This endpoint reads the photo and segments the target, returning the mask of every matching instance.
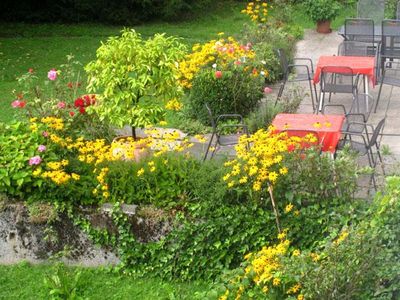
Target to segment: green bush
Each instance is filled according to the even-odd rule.
[[[132,204],[153,204],[160,207],[171,207],[182,206],[187,201],[191,192],[190,190],[189,179],[192,175],[193,171],[199,167],[200,162],[193,158],[184,157],[183,155],[166,154],[158,157],[151,157],[151,160],[144,160],[134,164],[129,161],[117,161],[110,163],[107,178],[107,182],[109,186],[110,198],[116,201]]]
[[[40,153],[38,149],[40,145],[45,145],[45,139],[40,131],[32,132],[27,124],[23,122],[17,122],[10,125],[0,124],[0,193],[4,193],[10,196],[19,198],[30,195],[32,193],[38,193],[43,183],[42,179],[33,176],[32,173],[35,169],[40,168],[40,164],[42,160],[50,157],[54,158],[55,154],[49,149]],[[29,162],[35,156],[35,162]]]
[[[257,57],[265,62],[265,67],[268,71],[267,82],[274,82],[281,78],[282,74],[279,58],[277,57],[276,50],[280,48],[284,50],[289,59],[294,56],[296,41],[302,37],[302,30],[295,25],[286,25],[278,27],[272,25],[267,27],[260,27],[252,25],[245,25],[242,36],[242,41],[253,43],[253,49],[256,53]]]
[[[336,0],[308,0],[304,2],[304,3],[306,11],[312,21],[315,22],[321,21],[332,20],[338,16],[340,8],[340,6]]]
[[[243,72],[239,69],[233,69],[228,71],[224,71],[221,78],[215,78],[215,71],[206,69],[199,72],[194,79],[189,99],[191,112],[194,116],[204,124],[210,125],[210,120],[204,104],[208,104],[215,116],[222,114],[233,113],[237,113],[243,115],[247,115],[250,111],[254,109],[261,99],[262,95],[263,81],[262,77],[255,77],[250,74]]]

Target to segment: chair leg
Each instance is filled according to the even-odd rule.
[[[276,106],[277,103],[280,99],[283,93],[284,88],[286,84],[286,80],[284,80],[281,85],[279,90],[278,93],[274,106]]]
[[[317,114],[322,111],[323,106],[324,102],[325,94],[323,91],[320,91],[319,104],[317,112]]]
[[[203,159],[204,162],[207,158],[209,151],[211,145],[214,137],[215,136],[215,132],[213,132],[209,142],[207,148],[205,155]]]
[[[213,148],[215,149],[212,150],[210,160],[213,159],[214,156],[217,150],[217,145],[219,144],[218,141],[218,137],[217,140],[215,143],[214,147]]]
[[[374,113],[376,113],[377,109],[377,107],[379,103],[380,98],[383,84],[383,82],[381,82],[378,94],[377,101],[376,101]]]

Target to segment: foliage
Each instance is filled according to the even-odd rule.
[[[315,23],[319,21],[332,20],[339,15],[340,6],[337,2],[336,0],[308,0],[304,2],[306,12],[311,20]]]
[[[2,19],[9,21],[36,22],[61,22],[66,23],[89,22],[94,22],[118,24],[137,24],[145,21],[161,19],[169,20],[173,18],[179,18],[196,15],[198,10],[207,9],[212,2],[208,0],[195,1],[191,0],[166,0],[158,1],[154,0],[146,1],[133,0],[115,1],[107,2],[98,0],[94,1],[82,0],[73,0],[73,1],[58,3],[47,3],[40,7],[36,6],[34,1],[26,1],[16,4],[9,1],[4,3],[9,4],[10,14],[1,14]],[[1,6],[3,11],[7,6]]]
[[[30,119],[59,118],[63,119],[63,126],[68,127],[69,134],[73,136],[83,135],[90,138],[102,136],[109,139],[112,134],[110,129],[107,123],[100,121],[97,115],[93,113],[89,114],[86,112],[88,107],[95,105],[96,101],[96,95],[85,95],[81,73],[76,69],[81,66],[79,62],[74,60],[74,56],[67,54],[67,61],[57,69],[51,69],[47,74],[46,80],[42,80],[36,73],[34,69],[30,68],[28,72],[18,77],[18,90],[13,90],[16,98],[11,104],[15,109],[18,116],[30,117]]]
[[[189,178],[193,175],[194,170],[198,168],[200,163],[196,159],[177,154],[165,154],[152,158],[148,158],[143,160],[136,164],[130,162],[116,161],[109,165],[109,170],[106,180],[112,199],[126,203],[142,204],[153,204],[160,207],[167,207],[171,208],[185,205],[185,203],[190,195]]]
[[[80,280],[82,273],[79,269],[75,270],[68,269],[61,263],[56,263],[53,267],[52,272],[47,275],[44,279],[44,283],[48,291],[49,299],[57,300],[62,299],[74,300],[83,298],[78,295],[82,293],[78,291],[83,288],[82,283]]]
[[[255,133],[258,129],[268,128],[269,125],[271,125],[274,118],[278,113],[295,113],[304,97],[305,96],[299,86],[295,86],[293,87],[289,87],[287,92],[276,102],[276,95],[270,94],[265,94],[264,98],[258,107],[251,112],[245,120],[247,126],[250,133]]]
[[[245,262],[240,269],[234,271],[228,276],[229,284],[225,283],[225,299],[229,297],[259,295],[265,292],[269,298],[275,299],[277,289],[287,292],[279,295],[277,299],[292,299],[292,291],[296,287],[297,299],[397,299],[400,294],[399,278],[399,238],[400,232],[397,225],[399,221],[399,177],[392,177],[387,179],[388,185],[386,194],[379,194],[362,221],[349,227],[345,226],[339,231],[333,232],[331,236],[322,243],[321,248],[318,252],[302,251],[295,249],[290,252],[282,252],[277,261],[269,264],[264,264],[275,258],[273,250],[282,249],[281,243],[270,247],[265,247],[256,253],[250,253],[246,256],[246,260],[250,259],[251,265]],[[261,274],[266,274],[266,280],[261,281],[261,285],[268,284],[267,289],[261,290],[259,285],[255,285],[243,279],[250,276],[253,282],[261,279]],[[251,272],[253,267],[256,272]],[[297,283],[293,287],[293,281]]]
[[[127,124],[133,127],[143,127],[157,123],[164,118],[164,106],[167,101],[174,101],[181,96],[182,91],[177,81],[178,73],[176,65],[177,61],[181,59],[184,53],[184,46],[175,37],[167,37],[163,34],[157,34],[152,38],[145,40],[134,30],[124,29],[119,37],[111,37],[96,51],[97,59],[89,63],[85,68],[88,74],[88,91],[100,92],[98,104],[94,108],[103,120],[105,119],[115,126],[122,127]]]
[[[241,69],[234,69],[223,73],[222,78],[216,79],[213,70],[205,70],[198,73],[195,78],[190,93],[190,104],[191,115],[199,120],[204,124],[210,125],[210,118],[204,104],[208,104],[215,118],[219,114],[236,113],[243,115],[247,115],[258,103],[262,96],[262,90],[263,80],[259,77],[252,76],[244,73]]]
[[[282,71],[279,60],[276,53],[276,49],[280,48],[283,49],[289,58],[293,57],[295,49],[295,44],[298,39],[302,37],[302,30],[300,30],[294,25],[277,25],[271,24],[267,26],[263,26],[245,25],[242,35],[241,40],[249,42],[253,45],[253,50],[256,54],[257,58],[264,63],[264,68],[268,70],[268,75],[265,80],[269,82],[274,82],[282,76]]]
[[[37,166],[29,159],[36,157],[35,163],[39,163],[43,159],[54,159],[55,154],[50,151],[41,151],[39,147],[45,143],[45,139],[39,131],[33,132],[25,122],[17,122],[9,125],[0,124],[0,191],[14,197],[20,197],[24,195],[32,193],[37,189],[41,187],[43,183],[42,179],[34,177],[33,173]]]

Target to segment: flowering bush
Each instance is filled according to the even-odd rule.
[[[106,122],[100,121],[97,115],[93,113],[86,114],[87,108],[96,104],[96,95],[92,94],[86,95],[83,90],[84,86],[80,82],[81,78],[80,74],[75,70],[81,63],[74,61],[74,56],[68,55],[66,64],[62,64],[58,70],[54,69],[50,70],[47,75],[47,79],[43,80],[36,75],[35,71],[31,69],[25,74],[18,78],[19,87],[15,93],[16,99],[11,104],[15,109],[19,116],[39,119],[49,117],[61,118],[64,125],[68,130],[70,135],[75,136],[84,135],[88,137],[97,137],[101,136],[109,139],[111,134],[110,128]]]
[[[260,24],[264,24],[267,22],[268,10],[268,5],[267,1],[255,0],[255,2],[249,2],[245,10],[244,8],[241,12],[249,16],[254,23]]]
[[[253,108],[254,108],[262,96],[262,89],[265,78],[268,77],[268,72],[261,62],[258,61],[250,43],[245,44],[241,44],[232,37],[224,38],[222,37],[217,40],[212,40],[204,44],[197,44],[193,46],[192,53],[188,54],[183,61],[180,62],[179,67],[181,74],[181,84],[188,89],[190,110],[193,117],[198,118],[203,124],[209,124],[209,119],[204,105],[206,102],[215,114],[228,113],[233,113],[246,114]]]

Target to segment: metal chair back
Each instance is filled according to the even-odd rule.
[[[351,19],[345,19],[345,34],[346,40],[364,42],[371,43],[372,47],[375,41],[374,28],[374,20],[370,18],[355,18]]]
[[[357,88],[358,80],[354,78],[356,74],[355,75],[350,67],[342,66],[326,66],[321,69],[321,74],[320,87],[322,92],[337,93],[349,93],[353,94]],[[337,78],[338,75],[340,75],[340,79]]]
[[[369,18],[373,20],[376,24],[378,24],[384,19],[385,7],[385,0],[359,0],[357,4],[357,17],[360,18]]]
[[[208,104],[205,104],[206,109],[209,117],[210,123],[212,127],[214,132],[216,131],[216,122],[214,118],[213,114]]]
[[[369,43],[354,41],[343,41],[338,47],[338,55],[341,56],[370,56],[369,49],[370,45]]]
[[[277,49],[276,51],[279,58],[280,63],[284,79],[285,80],[287,80],[290,72],[289,71],[289,63],[287,59],[286,55],[283,49]]]
[[[381,56],[384,58],[400,58],[400,20],[383,20],[382,23],[382,35]]]

